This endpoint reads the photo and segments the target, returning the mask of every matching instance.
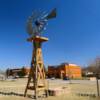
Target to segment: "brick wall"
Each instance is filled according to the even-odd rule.
[[[64,78],[68,77],[69,78],[81,78],[81,67],[73,64],[62,64],[55,67],[56,66],[48,66],[48,76],[51,77]]]

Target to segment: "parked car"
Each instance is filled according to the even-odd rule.
[[[55,80],[55,77],[52,77],[51,80]]]
[[[69,80],[69,78],[68,77],[64,77],[63,80]]]

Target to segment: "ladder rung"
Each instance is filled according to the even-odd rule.
[[[35,89],[34,86],[28,86],[28,89],[33,90]]]
[[[28,89],[33,90],[35,90],[35,87],[33,86],[28,86]],[[37,89],[40,89],[46,87],[43,85],[39,85]]]

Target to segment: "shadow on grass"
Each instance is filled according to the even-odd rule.
[[[11,96],[17,96],[24,97],[24,94],[22,93],[10,92],[0,92],[0,95]],[[26,97],[31,99],[35,99],[35,96],[33,95],[27,94],[27,96]],[[38,98],[45,98],[45,95],[40,95],[42,96],[38,96]]]

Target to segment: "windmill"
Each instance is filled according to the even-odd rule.
[[[44,12],[37,12],[35,11],[31,14],[33,15],[29,17],[27,23],[27,33],[32,37],[39,35],[45,30],[45,26],[47,25],[48,20],[49,20],[56,17],[56,8],[52,10],[51,13],[47,14]]]
[[[34,90],[34,95],[35,99],[37,99],[39,95],[39,92],[42,91],[43,91],[46,96],[48,95],[48,91],[45,79],[46,78],[45,75],[44,65],[42,55],[42,43],[48,41],[48,38],[44,37],[41,36],[41,35],[45,28],[47,24],[48,20],[56,17],[56,8],[54,9],[48,14],[47,14],[43,12],[33,12],[32,16],[29,17],[27,23],[27,31],[30,37],[29,39],[28,37],[28,41],[32,42],[33,44],[33,49],[34,47],[33,51],[31,65],[30,71],[27,84],[24,95],[25,97],[27,93],[27,90]]]

